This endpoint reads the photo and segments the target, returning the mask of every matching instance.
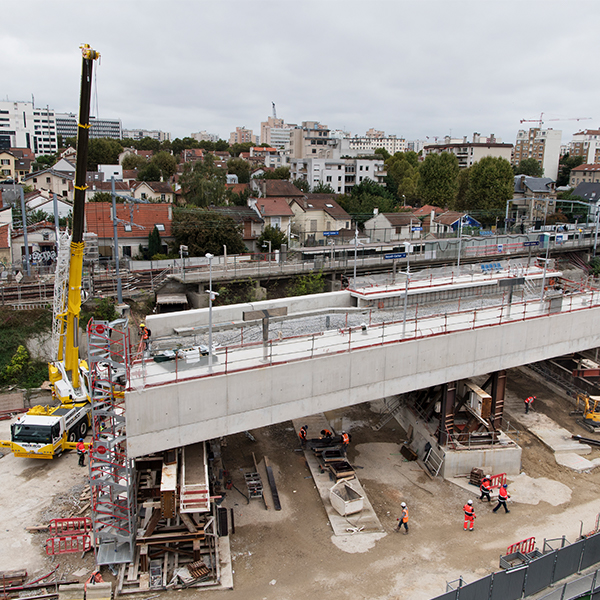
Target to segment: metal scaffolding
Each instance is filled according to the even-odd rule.
[[[134,557],[136,530],[136,502],[134,461],[127,456],[125,409],[124,391],[129,380],[130,350],[128,319],[123,318],[112,322],[91,320],[88,326],[88,350],[90,373],[90,390],[92,406],[92,442],[89,461],[92,516],[96,564],[101,565],[133,562]]]

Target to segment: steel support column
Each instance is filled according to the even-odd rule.
[[[438,441],[440,445],[447,445],[454,433],[454,407],[456,396],[457,385],[455,381],[444,384],[441,401],[440,420],[440,424],[438,434]]]
[[[492,374],[492,387],[491,392],[492,400],[490,422],[495,430],[499,430],[502,428],[504,404],[506,385],[506,370],[501,370]]]

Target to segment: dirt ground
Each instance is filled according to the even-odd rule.
[[[164,597],[196,598],[199,593],[207,600],[286,600],[335,594],[336,599],[403,600],[428,600],[445,592],[447,582],[462,576],[468,583],[499,568],[499,558],[510,544],[534,535],[540,548],[544,538],[566,537],[575,542],[582,523],[584,532],[593,529],[599,508],[600,469],[581,474],[556,464],[552,452],[527,431],[520,430],[518,440],[523,449],[522,473],[512,487],[511,514],[492,513],[493,504],[479,503],[477,489],[466,490],[450,482],[428,477],[415,462],[405,462],[399,451],[406,434],[394,420],[376,432],[372,428],[380,419],[377,402],[326,414],[335,430],[347,429],[352,435],[349,457],[386,533],[364,536],[334,536],[290,422],[250,432],[255,441],[243,434],[228,437],[222,458],[236,488],[228,490],[224,505],[234,510],[235,533],[230,536],[234,575],[234,590],[167,592]],[[45,534],[26,534],[24,526],[40,524],[53,514],[76,509],[80,491],[85,483],[85,473],[77,467],[75,454],[56,461],[41,463],[7,456],[0,461],[0,565],[4,568],[28,568],[30,573],[46,571],[58,561],[68,575],[91,569],[93,561],[89,554],[82,562],[79,555],[53,559],[42,556]],[[524,396],[537,395],[534,410],[544,413],[571,432],[594,437],[575,423],[568,400],[519,370],[509,371],[505,417],[519,429]],[[243,471],[254,470],[253,454],[259,462],[266,455],[273,466],[283,510],[266,510],[261,500],[246,501]],[[474,532],[463,532],[462,506],[470,497],[474,500],[477,517]],[[401,501],[406,501],[410,510],[410,534],[394,533]],[[349,526],[360,526],[360,518],[349,516]],[[586,458],[597,458],[600,452],[594,449]]]

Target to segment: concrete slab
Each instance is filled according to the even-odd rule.
[[[556,453],[572,453],[582,455],[591,453],[591,447],[586,444],[581,444],[577,441],[572,439],[572,434],[545,415],[541,413],[530,413],[526,415],[520,415],[519,421],[534,435],[549,448]]]
[[[351,479],[353,488],[364,497],[364,506],[362,512],[346,516],[340,515],[333,507],[330,502],[329,493],[333,484],[328,473],[322,473],[317,458],[312,450],[306,449],[304,453],[309,468],[322,501],[334,534],[338,536],[368,536],[373,539],[373,533],[383,533],[384,530],[358,478]],[[323,413],[302,418],[302,420],[292,421],[297,433],[302,425],[308,425],[308,437],[318,437],[318,433],[325,427],[331,428]]]
[[[597,466],[599,462],[593,462],[573,452],[556,452],[554,456],[557,463],[563,466],[565,466],[578,472],[584,472],[589,471]],[[598,461],[598,459],[594,460]]]
[[[233,576],[232,561],[229,536],[217,537],[220,574],[219,582],[220,582],[219,587],[225,589],[233,589]]]

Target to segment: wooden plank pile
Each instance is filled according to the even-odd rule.
[[[220,575],[216,518],[216,507],[212,502],[210,512],[181,512],[179,499],[181,467],[179,451],[170,451],[164,455],[147,456],[136,461],[138,500],[138,524],[134,561],[128,565],[122,565],[119,572],[116,595],[158,590],[214,586],[219,585]]]

